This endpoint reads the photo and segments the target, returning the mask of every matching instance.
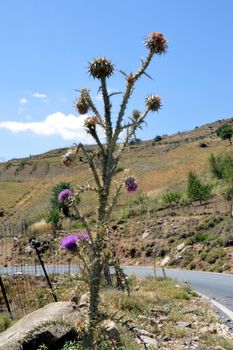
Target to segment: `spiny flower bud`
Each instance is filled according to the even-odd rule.
[[[168,45],[167,47],[167,43],[166,39],[162,33],[156,32],[152,32],[145,40],[145,46],[149,49],[155,53],[159,54],[159,55],[166,52]]]
[[[84,123],[84,126],[88,128],[90,130],[95,130],[97,124],[99,124],[98,122],[98,118],[95,116],[89,116],[91,117],[87,117]]]
[[[135,82],[135,78],[133,74],[131,72],[130,74],[126,76],[126,79],[129,84],[133,84]]]
[[[82,97],[84,96],[81,96],[75,100],[75,107],[77,111],[81,114],[86,114],[88,112],[89,108],[89,107],[84,98]]]
[[[95,78],[100,79],[106,77],[106,78],[112,75],[114,70],[114,66],[111,62],[111,61],[104,57],[99,57],[90,62],[89,65],[88,70],[89,74],[93,76]]]
[[[159,110],[161,107],[161,98],[159,96],[155,95],[150,95],[152,96],[148,96],[145,101],[146,101],[146,104],[149,109],[154,112]]]
[[[130,192],[135,192],[137,190],[138,186],[138,184],[134,176],[127,176],[125,179],[124,184],[125,182],[125,186],[127,190],[130,194]]]

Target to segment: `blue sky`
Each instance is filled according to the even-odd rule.
[[[86,87],[90,89],[97,106],[101,109],[102,102],[97,94],[99,83],[87,75],[88,62],[99,55],[111,58],[117,69],[122,69],[128,72],[137,70],[140,64],[140,58],[146,56],[147,51],[142,41],[151,31],[161,31],[167,38],[169,47],[167,55],[156,56],[148,70],[153,79],[143,78],[138,82],[128,110],[135,109],[144,110],[144,99],[148,94],[155,93],[162,97],[163,107],[159,113],[149,115],[143,132],[137,132],[140,139],[150,139],[159,134],[169,134],[189,129],[219,119],[232,117],[233,65],[233,27],[232,22],[233,0],[148,0],[140,1],[130,0],[120,1],[100,0],[96,1],[66,0],[2,0],[0,6],[0,161],[40,153],[53,148],[67,147],[74,142],[86,141],[86,134],[82,127],[83,119],[74,111],[73,102],[76,96],[75,89]],[[124,77],[116,71],[115,75],[109,80],[108,89],[120,91],[124,88]],[[113,118],[117,114],[120,97],[114,98]]]

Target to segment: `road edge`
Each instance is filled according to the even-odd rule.
[[[212,298],[209,297],[199,292],[198,292],[195,290],[196,293],[201,297],[213,305],[223,313],[232,321],[233,321],[233,311],[232,311],[223,305]]]

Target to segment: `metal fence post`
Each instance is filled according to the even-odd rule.
[[[48,275],[46,270],[44,264],[43,260],[41,259],[40,252],[38,249],[37,244],[39,242],[35,241],[33,241],[31,242],[36,252],[40,263],[42,268],[47,281],[48,285],[51,290],[51,292],[56,303],[58,301],[56,296],[53,291],[53,288]]]
[[[0,285],[2,292],[7,308],[8,311],[10,315],[11,319],[13,319],[13,316],[11,311],[9,302],[7,296],[6,292],[2,279],[1,274],[0,277]]]

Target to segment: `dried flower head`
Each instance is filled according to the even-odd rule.
[[[68,167],[71,163],[73,159],[73,153],[70,151],[68,151],[63,157],[62,161],[64,165]]]
[[[91,117],[87,117],[84,123],[84,126],[88,128],[90,130],[95,130],[97,124],[99,124],[98,119],[96,116],[89,116]]]
[[[149,49],[155,53],[159,54],[159,55],[166,52],[168,45],[167,47],[167,43],[166,39],[162,33],[158,32],[152,32],[145,40],[145,46]]]
[[[78,152],[78,148],[77,144],[73,144],[69,150],[67,152],[62,158],[62,162],[66,167],[70,166],[73,160],[75,159]]]
[[[112,75],[114,71],[114,66],[111,62],[111,61],[104,57],[99,57],[90,62],[89,65],[88,70],[89,74],[93,76],[95,78],[100,79],[106,77],[106,78]]]
[[[134,176],[127,176],[125,179],[124,184],[125,182],[125,186],[128,192],[135,192],[137,190],[138,186],[138,184]]]
[[[86,114],[88,112],[89,108],[89,107],[86,101],[83,96],[81,96],[75,100],[75,107],[76,111],[77,111],[81,114]]]
[[[154,112],[159,110],[161,107],[161,98],[159,96],[155,95],[151,95],[147,97],[145,101],[146,101],[146,104],[149,109]]]
[[[73,234],[68,236],[63,239],[60,245],[61,248],[64,248],[68,250],[73,253],[77,251],[78,246],[77,243],[78,236],[77,234]]]
[[[72,195],[72,190],[68,189],[65,189],[61,191],[58,196],[58,201],[62,203],[64,203],[68,201]]]

